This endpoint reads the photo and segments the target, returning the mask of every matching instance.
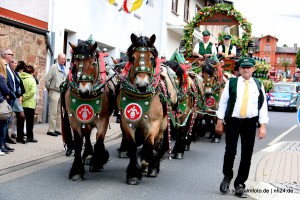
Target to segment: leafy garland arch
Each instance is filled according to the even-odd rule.
[[[186,54],[187,58],[192,56],[193,33],[195,28],[199,26],[201,21],[202,21],[207,17],[211,17],[216,13],[220,13],[228,15],[226,16],[231,16],[235,18],[240,24],[241,27],[244,31],[242,38],[236,38],[235,45],[238,47],[242,48],[241,56],[242,55],[243,56],[247,54],[247,50],[248,42],[249,42],[251,38],[251,34],[252,30],[251,23],[247,22],[246,18],[243,18],[243,17],[240,12],[236,11],[233,7],[233,6],[229,4],[219,3],[220,4],[216,4],[213,6],[208,6],[198,11],[198,12],[191,22],[184,27],[184,35],[183,40],[185,44],[186,50]]]

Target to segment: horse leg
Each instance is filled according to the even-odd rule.
[[[102,170],[104,165],[106,164],[109,158],[109,153],[105,147],[104,142],[103,140],[99,138],[95,144],[94,147],[94,153],[91,160],[90,165],[90,171],[94,172],[98,172]]]
[[[142,175],[140,167],[137,161],[137,148],[136,144],[132,139],[129,143],[128,148],[130,159],[129,164],[127,168],[126,174],[127,184],[132,185],[137,185],[141,179]]]
[[[89,165],[93,154],[93,150],[90,137],[90,133],[85,133],[85,142],[84,147],[85,145],[84,151],[82,157],[83,162],[85,165]]]
[[[119,153],[119,158],[129,158],[128,151],[128,142],[126,136],[123,131],[122,128],[122,127],[121,125],[122,137],[121,144],[119,150],[118,149]]]
[[[215,127],[217,118],[215,116],[213,119],[213,126],[212,130],[213,134],[213,140],[210,142],[215,143],[220,143],[221,138],[221,134],[220,136],[217,132],[216,134]]]
[[[179,127],[178,130],[178,134],[176,138],[176,140],[172,153],[174,154],[173,158],[176,159],[183,159],[184,151],[185,147],[184,142],[184,137],[183,130],[184,132],[184,127]]]
[[[85,171],[84,170],[84,166],[82,162],[81,154],[83,142],[82,138],[77,131],[74,131],[74,138],[75,148],[75,152],[74,156],[75,156],[73,164],[69,174],[69,179],[81,181],[79,180],[83,180]]]

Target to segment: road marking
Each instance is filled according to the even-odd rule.
[[[272,141],[267,145],[274,145],[275,144],[285,136],[297,127],[299,125],[295,125],[293,126],[286,131],[284,132],[273,140],[274,141]]]

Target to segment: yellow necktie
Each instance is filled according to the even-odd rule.
[[[247,107],[249,95],[248,82],[249,82],[248,80],[244,80],[245,82],[245,88],[243,96],[242,104],[240,112],[241,117],[244,118],[246,117],[247,111]]]
[[[228,56],[228,48],[229,50],[228,46],[225,46],[225,55]]]

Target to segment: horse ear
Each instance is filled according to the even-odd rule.
[[[131,35],[131,40],[132,44],[135,44],[137,40],[137,36],[133,33]]]
[[[154,33],[150,38],[150,40],[153,46],[153,44],[154,44],[156,39],[156,35]]]
[[[69,41],[69,45],[70,45],[72,49],[75,49],[77,46],[73,44],[70,42]]]
[[[91,49],[93,53],[97,48],[97,44],[96,41],[92,47],[91,45]]]

